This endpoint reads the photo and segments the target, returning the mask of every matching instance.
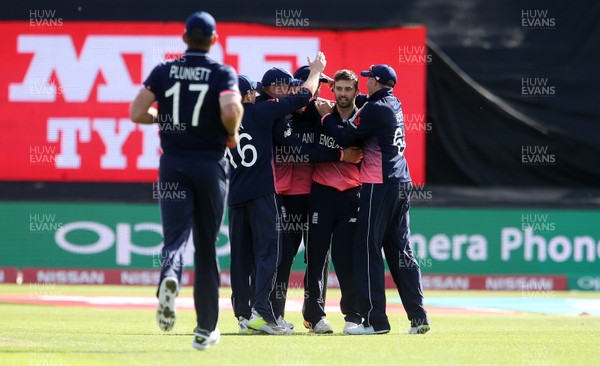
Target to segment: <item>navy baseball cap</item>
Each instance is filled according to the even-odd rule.
[[[294,78],[300,80],[305,81],[307,80],[310,73],[310,68],[308,65],[304,65],[297,69],[293,75]],[[329,79],[328,79],[321,74],[319,81],[324,83],[329,81]]]
[[[386,64],[381,64],[377,65],[371,65],[370,69],[366,71],[361,71],[361,76],[366,77],[372,77],[376,79],[380,83],[386,86],[390,87],[394,87],[396,83],[397,79],[396,73],[392,67]]]
[[[263,76],[261,81],[263,87],[268,86],[279,84],[294,85],[299,85],[303,83],[303,80],[296,79],[289,71],[277,67],[273,67],[266,72]]]
[[[249,91],[254,90],[260,91],[262,88],[262,86],[260,82],[255,82],[247,76],[243,75],[238,75],[238,83],[240,92],[242,96],[248,93]]]
[[[210,37],[216,33],[216,23],[214,18],[209,13],[202,11],[198,11],[189,16],[186,22],[186,33],[193,36],[206,38]]]

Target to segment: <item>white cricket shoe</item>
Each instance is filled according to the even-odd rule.
[[[200,350],[204,350],[210,347],[219,343],[220,341],[220,333],[219,329],[215,329],[212,333],[202,329],[197,329],[195,333],[193,342],[192,343],[193,348]]]
[[[260,315],[253,309],[252,314],[250,319],[247,324],[248,328],[258,331],[262,331],[268,334],[273,335],[284,335],[288,334],[286,329],[285,329],[274,322],[268,322]]]
[[[352,322],[345,322],[345,324],[343,330],[343,334],[349,334],[348,331],[349,329],[358,327],[360,324]]]
[[[327,322],[326,318],[322,318],[314,327],[310,327],[309,330],[310,333],[321,334],[329,334],[333,333],[333,329],[331,325]]]
[[[249,328],[248,327],[248,321],[250,321],[242,316],[241,315],[238,319],[239,330],[238,333],[241,334],[251,334],[255,331]]]
[[[353,335],[365,335],[380,334],[384,334],[389,332],[391,330],[387,329],[386,329],[375,331],[373,327],[372,326],[366,327],[363,324],[359,325],[359,326],[347,329],[346,334]]]
[[[174,277],[165,277],[160,284],[158,295],[158,307],[156,315],[157,322],[161,330],[166,331],[172,330],[176,320],[175,303],[175,299],[177,295],[178,287],[178,280]]]
[[[408,334],[424,334],[428,332],[431,329],[429,325],[428,324],[424,324],[416,327],[411,327],[408,332]]]
[[[294,324],[286,321],[285,320],[280,314],[276,321],[277,325],[285,329],[287,334],[294,334]]]
[[[255,330],[248,327],[248,322],[250,321],[242,316],[240,316],[238,320],[239,330],[238,334],[246,334],[251,335],[264,334],[265,332],[259,330]]]

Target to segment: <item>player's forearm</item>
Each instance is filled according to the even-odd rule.
[[[288,114],[292,113],[302,108],[307,106],[310,102],[312,95],[312,90],[302,87],[297,93],[293,94],[286,98],[280,99],[280,103],[277,105],[278,109],[275,114],[277,118],[281,118]]]
[[[311,71],[307,79],[302,85],[310,90],[313,95],[317,89],[319,85],[320,71],[312,70],[311,68]]]
[[[316,57],[314,61],[312,61],[308,58],[309,67],[310,69],[310,73],[307,79],[303,85],[311,90],[312,93],[314,94],[318,88],[320,75],[324,69],[326,64],[326,60],[325,56],[322,52],[318,52]]]
[[[342,160],[343,154],[340,150],[330,149],[322,149],[313,144],[304,143],[300,138],[293,134],[284,138],[281,134],[278,139],[276,135],[274,135],[275,145],[291,147],[283,150],[288,152],[281,155],[294,156],[290,159],[283,159],[283,161],[310,163],[337,162]]]
[[[331,136],[342,149],[347,147],[351,145],[354,141],[351,135],[347,133],[351,127],[346,127],[342,129],[338,128],[337,121],[331,114],[326,114],[328,115],[323,116],[321,122],[325,128],[329,136]]]
[[[155,101],[155,95],[149,90],[145,88],[142,88],[130,106],[130,118],[133,122],[143,124],[151,124],[157,122],[157,111],[152,105]]]
[[[358,94],[355,100],[356,107],[359,108],[363,107],[367,102],[368,100],[368,95],[366,94],[361,94],[363,93],[359,94]]]
[[[303,151],[308,157],[308,163],[336,162],[341,161],[343,157],[343,153],[339,150],[330,150],[320,149],[314,146],[304,146]]]
[[[150,108],[144,112],[145,111],[130,111],[130,118],[133,122],[141,124],[149,124],[156,123],[157,121],[157,110],[152,107]]]
[[[228,93],[222,94],[219,98],[220,110],[220,114],[222,123],[228,134],[233,134],[237,132],[239,128],[242,119],[243,113],[243,107],[241,103],[241,96],[237,93]]]
[[[243,115],[243,108],[241,104],[236,103],[232,103],[221,108],[221,119],[222,123],[226,130],[228,134],[233,134],[238,131]]]

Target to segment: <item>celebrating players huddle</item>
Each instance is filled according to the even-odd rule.
[[[325,302],[329,261],[333,261],[342,294],[340,307],[345,319],[343,333],[352,335],[388,333],[391,328],[385,310],[385,296],[383,252],[411,324],[409,334],[424,334],[430,329],[423,303],[420,269],[409,244],[409,197],[411,181],[405,156],[404,126],[401,105],[391,92],[398,78],[390,65],[378,65],[360,73],[367,79],[368,95],[358,94],[358,77],[350,70],[338,70],[332,79],[322,75],[327,60],[322,52],[294,73],[278,68],[267,70],[259,84],[210,59],[206,54],[217,39],[215,20],[206,12],[197,12],[188,18],[183,40],[189,47],[183,57],[158,65],[151,73],[131,107],[132,122],[186,125],[181,134],[174,129],[160,128],[162,153],[158,178],[185,192],[185,200],[160,200],[164,240],[158,298],[157,322],[162,330],[171,330],[175,321],[175,298],[179,292],[185,243],[193,230],[195,275],[194,296],[197,318],[193,348],[205,349],[220,342],[220,333],[217,327],[219,280],[215,244],[225,202],[227,159],[229,184],[227,198],[231,252],[232,302],[240,333],[281,335],[294,333],[294,325],[285,321],[285,302],[292,263],[302,242],[305,246],[304,304],[303,309],[304,325],[312,333],[333,333],[333,327],[326,321]],[[322,84],[333,89],[335,102],[317,98]],[[201,81],[194,76],[206,75]],[[157,100],[158,110],[151,107]]]

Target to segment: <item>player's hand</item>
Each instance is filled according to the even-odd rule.
[[[233,148],[237,146],[239,139],[239,134],[237,131],[232,135],[230,135],[228,134],[226,142],[227,148]]]
[[[343,157],[342,161],[349,163],[357,164],[358,163],[363,159],[363,151],[361,148],[352,146],[347,148],[343,149]]]
[[[323,52],[319,51],[316,56],[314,61],[311,61],[310,57],[307,57],[308,64],[311,71],[315,71],[321,73],[324,69],[326,65],[326,60],[325,56]]]
[[[332,89],[333,88],[335,83],[334,79],[324,74],[322,74],[321,77],[323,77],[327,79],[327,83],[326,83],[328,88]]]
[[[154,107],[150,107],[148,110],[148,114],[152,116],[152,123],[158,123],[158,112],[156,108]]]
[[[327,114],[331,113],[335,104],[333,101],[318,98],[315,102],[315,106],[317,110],[321,116],[325,116]]]

